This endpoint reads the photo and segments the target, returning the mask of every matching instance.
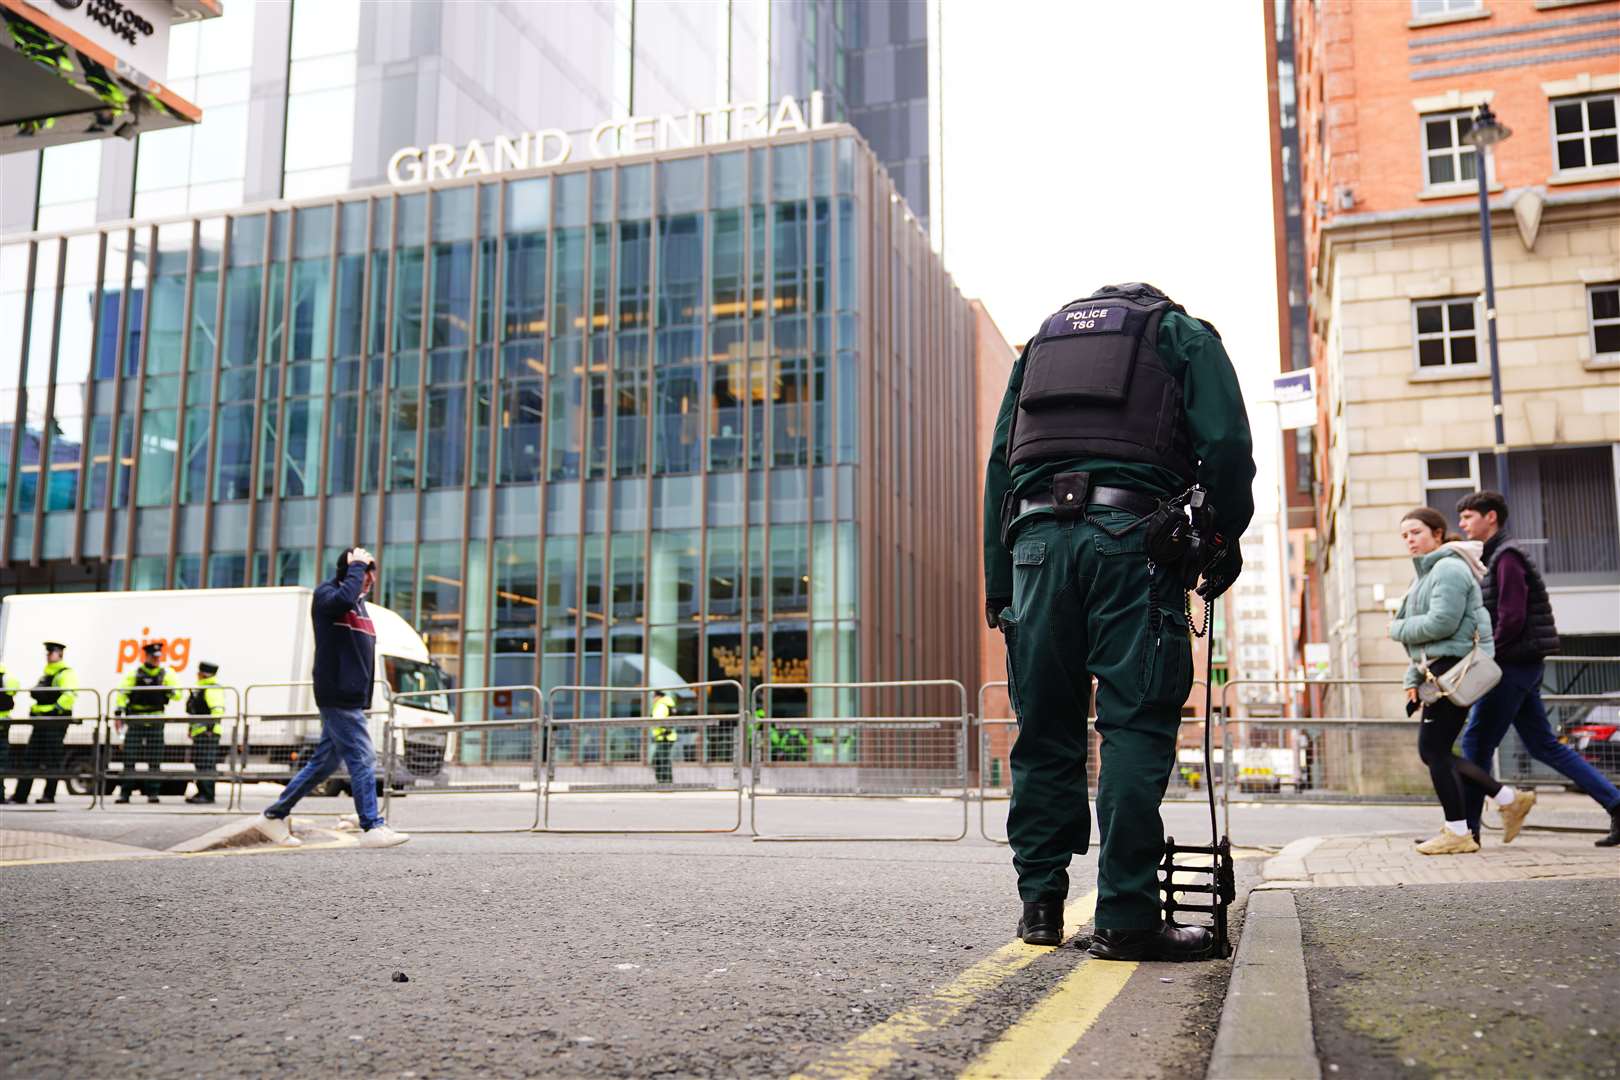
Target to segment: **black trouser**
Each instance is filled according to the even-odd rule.
[[[159,774],[164,755],[165,741],[163,724],[130,719],[127,723],[121,758],[123,770],[123,779],[119,786],[123,797],[127,797],[134,787],[134,768],[137,763],[146,762],[148,778],[140,785],[148,797],[157,797],[161,790]]]
[[[65,761],[66,753],[64,746],[68,725],[60,723],[34,724],[26,747],[21,756],[24,767],[41,772],[60,772]],[[31,790],[35,776],[25,776],[20,778],[12,797],[14,802],[26,802]],[[53,801],[59,785],[59,778],[45,778],[42,798]]]
[[[1423,707],[1419,739],[1420,759],[1428,766],[1432,782],[1447,821],[1459,821],[1467,819],[1466,786],[1476,788],[1486,796],[1495,796],[1503,786],[1479,765],[1455,754],[1452,749],[1469,719],[1469,710],[1442,697],[1433,703]],[[1429,666],[1437,676],[1456,664],[1457,658],[1436,659]]]
[[[651,764],[655,774],[655,779],[658,784],[669,784],[673,782],[672,761],[673,741],[656,740],[653,744],[651,751]]]
[[[204,733],[192,736],[192,763],[195,770],[200,773],[205,772],[212,773],[217,771],[217,765],[220,759],[220,735],[216,733]],[[205,780],[199,778],[195,781],[198,795],[211,801],[215,798],[216,783],[213,779]]]

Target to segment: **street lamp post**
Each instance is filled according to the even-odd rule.
[[[1507,501],[1509,494],[1509,484],[1499,361],[1492,251],[1492,235],[1488,191],[1488,162],[1489,148],[1511,136],[1511,130],[1498,121],[1487,103],[1477,108],[1470,127],[1463,136],[1463,140],[1476,148],[1476,158],[1484,265],[1485,300],[1495,438],[1493,449],[1497,489]]]

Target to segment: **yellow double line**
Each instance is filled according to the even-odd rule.
[[[1052,950],[1018,941],[1005,945],[952,980],[923,1001],[903,1009],[849,1041],[798,1074],[791,1080],[869,1080],[930,1034],[943,1028],[974,1002]],[[967,1068],[961,1076],[975,1080],[1008,1077],[1030,1080],[1047,1075],[1120,991],[1138,966],[1134,963],[1087,963],[1076,969]],[[1098,895],[1093,891],[1070,902],[1065,909],[1065,945],[1079,926],[1091,920]]]

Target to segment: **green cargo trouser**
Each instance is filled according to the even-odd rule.
[[[1020,730],[1010,755],[1013,788],[1007,829],[1024,902],[1066,897],[1071,854],[1087,852],[1090,838],[1086,724],[1092,676],[1098,682],[1097,725],[1102,744],[1097,809],[1101,842],[1095,927],[1102,929],[1151,928],[1162,922],[1156,875],[1165,839],[1159,807],[1175,762],[1179,717],[1192,683],[1191,645],[1181,585],[1146,559],[1142,520],[1125,511],[1105,509],[1069,523],[1044,514],[1025,519],[1014,532],[1014,601],[1000,619],[1007,645],[1010,693]]]

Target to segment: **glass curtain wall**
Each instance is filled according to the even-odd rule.
[[[854,499],[859,396],[856,143],[841,136],[210,218],[0,247],[0,491],[9,502],[7,543],[13,560],[102,559],[107,587],[314,585],[349,543],[376,544],[384,566],[378,600],[414,623],[459,682],[636,686],[723,680],[775,684],[774,715],[832,715],[848,698],[793,689],[807,682],[856,679],[858,539]],[[602,762],[640,758],[639,729],[620,728],[570,752]],[[628,694],[558,703],[566,710],[638,714],[648,704]],[[731,747],[704,743],[693,728],[678,743],[682,760],[726,760]],[[849,743],[831,730],[815,732],[814,761],[848,760]],[[683,711],[737,708],[735,692],[682,696]]]

